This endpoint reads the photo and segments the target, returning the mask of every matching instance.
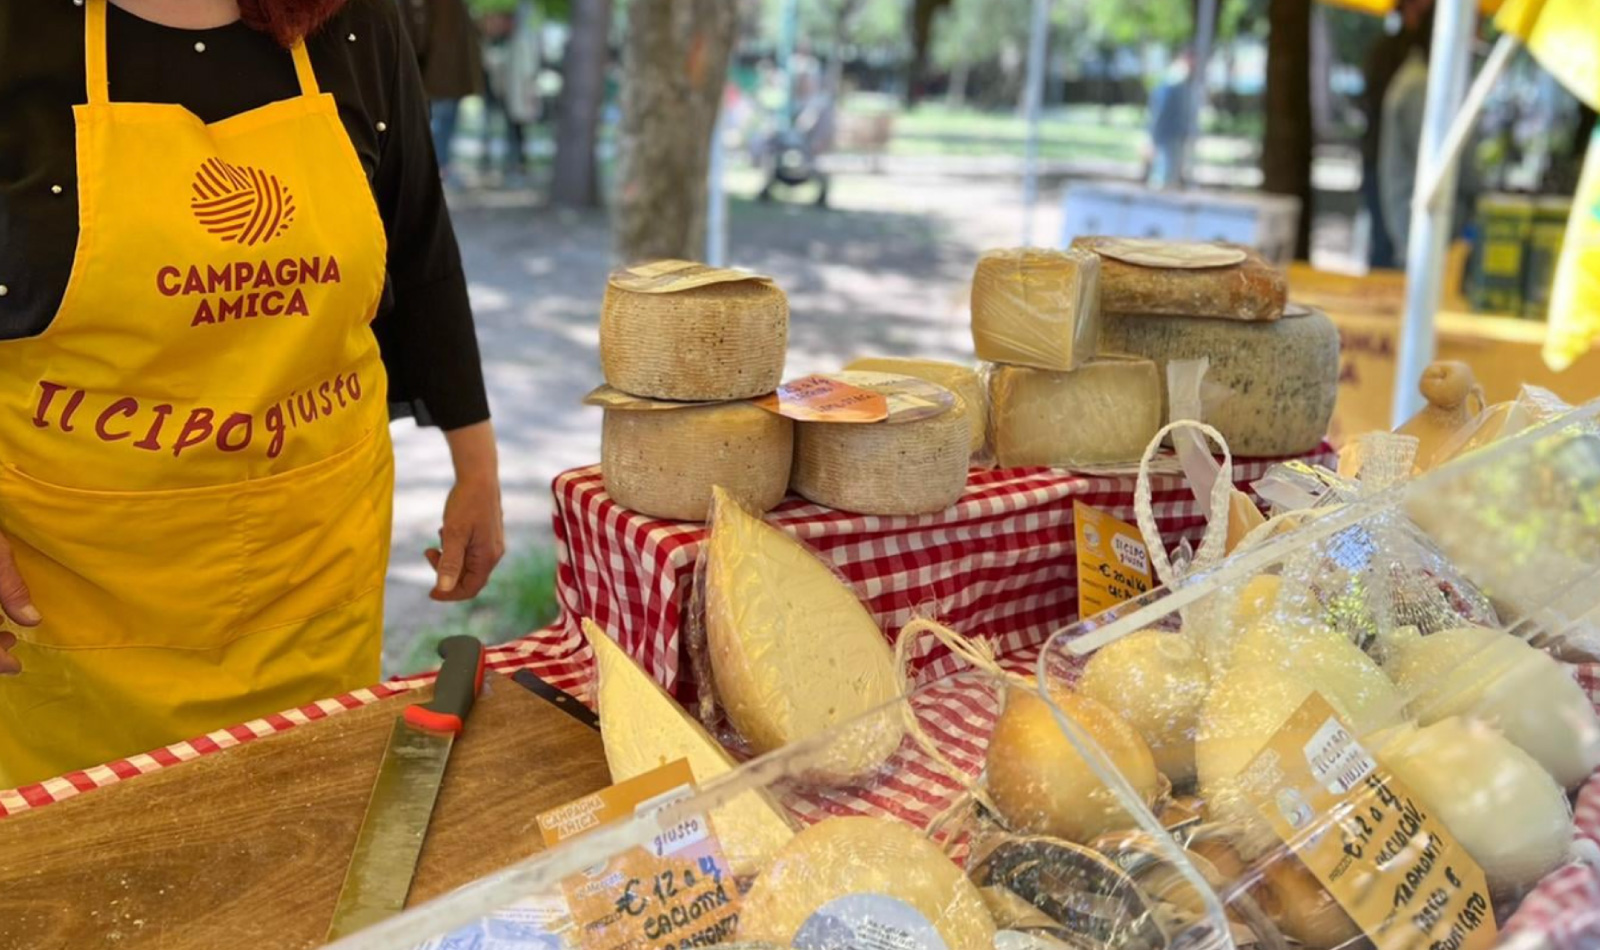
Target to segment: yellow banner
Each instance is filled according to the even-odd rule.
[[[1386,16],[1394,10],[1397,4],[1395,0],[1320,0],[1326,5],[1340,7],[1375,16]],[[1492,15],[1502,6],[1503,0],[1480,0],[1479,9],[1484,15]]]
[[[1600,17],[1596,17],[1594,0],[1505,0],[1495,20],[1498,29],[1519,36],[1543,67],[1592,108],[1600,108]]]
[[[1575,197],[1566,235],[1557,263],[1548,316],[1549,328],[1543,352],[1544,362],[1555,371],[1565,370],[1600,338],[1600,133],[1591,137],[1583,174]]]

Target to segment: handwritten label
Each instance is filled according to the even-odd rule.
[[[647,845],[632,849],[563,881],[563,888],[583,950],[633,950],[703,946],[726,941],[736,932],[740,895],[707,815],[691,815],[655,834]],[[540,815],[538,820],[545,843],[551,847],[601,825],[635,815],[651,814],[694,793],[693,776],[687,761],[681,760]]]
[[[1074,501],[1074,515],[1078,569],[1078,607],[1080,619],[1089,617],[1148,592],[1153,585],[1148,553],[1138,529],[1100,510]]]
[[[1484,873],[1421,801],[1372,757],[1326,700],[1313,693],[1250,764],[1243,776],[1248,796],[1273,828],[1380,950],[1486,950],[1495,943],[1497,931]]]

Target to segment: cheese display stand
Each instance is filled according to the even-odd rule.
[[[1414,444],[1408,436],[1368,439],[1355,479],[1307,465],[1281,465],[1261,481],[1273,511],[1220,562],[1165,563],[1169,584],[1059,632],[1041,649],[1001,657],[939,622],[914,620],[901,635],[956,650],[963,669],[914,686],[902,697],[736,767],[722,744],[748,748],[749,723],[701,725],[613,645],[602,659],[598,707],[614,778],[631,773],[676,788],[671,761],[688,759],[698,784],[600,821],[583,801],[540,822],[582,832],[545,852],[337,944],[341,948],[692,946],[1011,948],[1311,947],[1593,947],[1600,938],[1600,715],[1600,584],[1600,403],[1542,422],[1413,477]],[[824,618],[841,602],[816,587],[809,601]]]
[[[487,653],[484,660],[575,720],[545,754],[525,709],[515,769],[443,778],[441,842],[404,911],[332,944],[343,950],[610,950],[712,946],[806,950],[1098,950],[1578,947],[1600,946],[1600,403],[1576,409],[1536,386],[1491,405],[1466,365],[1438,364],[1423,381],[1428,408],[1395,432],[1370,433],[1336,455],[1325,441],[1339,379],[1338,335],[1322,312],[1290,302],[1283,279],[1254,252],[1237,246],[1085,238],[1066,251],[998,250],[976,263],[973,287],[974,366],[877,356],[783,380],[790,311],[780,287],[764,276],[672,260],[625,268],[610,276],[602,317],[602,384],[585,401],[605,408],[602,463],[555,479],[559,622]],[[95,790],[157,771],[156,782],[275,770],[359,792],[383,780],[343,778],[330,719],[384,724],[429,675],[372,688],[1,795],[0,903],[4,904],[7,828],[93,827]],[[206,920],[254,913],[276,870],[228,854],[238,906],[207,890]],[[162,932],[128,930],[125,909],[73,934],[159,948]],[[49,914],[0,917],[0,945],[64,932]],[[483,848],[463,857],[463,810],[503,799]],[[299,948],[324,911],[315,882],[306,882],[292,927]],[[481,770],[492,760],[493,737],[469,724],[462,741]],[[502,680],[484,695],[502,730],[516,705]],[[273,757],[293,745],[319,757],[311,771]]]

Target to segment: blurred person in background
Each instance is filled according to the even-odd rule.
[[[524,182],[526,169],[525,127],[538,121],[540,114],[539,76],[541,67],[538,25],[531,0],[521,0],[515,12],[486,13],[480,25],[483,38],[484,96],[485,114],[482,132],[482,168],[487,173],[492,159],[491,139],[493,114],[501,115],[505,132],[502,173],[507,184],[515,186]]]
[[[1397,267],[1397,260],[1384,215],[1384,205],[1380,183],[1380,162],[1384,100],[1391,83],[1406,61],[1415,41],[1404,28],[1398,15],[1391,20],[1391,27],[1373,44],[1363,65],[1364,86],[1360,102],[1366,123],[1361,140],[1362,174],[1361,194],[1369,223],[1368,267],[1375,269],[1388,269]]]
[[[1190,81],[1193,65],[1193,53],[1187,49],[1180,51],[1151,95],[1148,108],[1149,118],[1149,145],[1150,163],[1148,182],[1152,187],[1166,189],[1181,188],[1184,184],[1184,151],[1191,132],[1192,111],[1190,107]]]
[[[423,87],[430,100],[430,123],[434,146],[442,178],[452,182],[451,149],[457,125],[461,99],[479,93],[483,71],[477,31],[463,0],[398,0],[422,76]]]

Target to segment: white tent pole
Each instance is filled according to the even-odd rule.
[[[1217,14],[1217,0],[1200,0],[1199,19],[1192,52],[1192,67],[1189,86],[1189,119],[1181,159],[1183,167],[1179,177],[1182,182],[1193,182],[1192,167],[1198,162],[1196,157],[1200,135],[1200,117],[1206,101],[1206,81],[1210,57],[1215,40],[1215,29]]]
[[[1443,177],[1447,168],[1457,168],[1464,148],[1493,88],[1505,71],[1521,44],[1518,38],[1509,32],[1501,35],[1484,65],[1475,78],[1447,133],[1439,161],[1432,167],[1424,188],[1419,188],[1414,198],[1414,209],[1429,206],[1438,207],[1441,201]]]
[[[1035,213],[1038,196],[1038,157],[1040,117],[1045,79],[1050,0],[1033,0],[1027,66],[1025,106],[1026,130],[1023,183],[1024,218],[1022,232],[1022,246],[1031,246],[1033,242]]]
[[[1422,398],[1417,388],[1423,372],[1435,355],[1435,319],[1440,297],[1443,265],[1451,232],[1452,202],[1445,202],[1442,208],[1427,207],[1411,216],[1408,244],[1406,307],[1399,335],[1392,419],[1397,426],[1422,408]],[[1437,5],[1427,82],[1426,103],[1416,174],[1417,191],[1427,182],[1430,170],[1439,166],[1450,124],[1464,97],[1476,16],[1476,0],[1441,0]],[[1454,195],[1457,176],[1454,162],[1443,165],[1443,186],[1446,195]]]
[[[705,260],[712,267],[726,267],[727,231],[727,201],[725,183],[726,153],[724,138],[726,123],[727,105],[725,99],[718,111],[712,132],[707,193],[708,197]]]

